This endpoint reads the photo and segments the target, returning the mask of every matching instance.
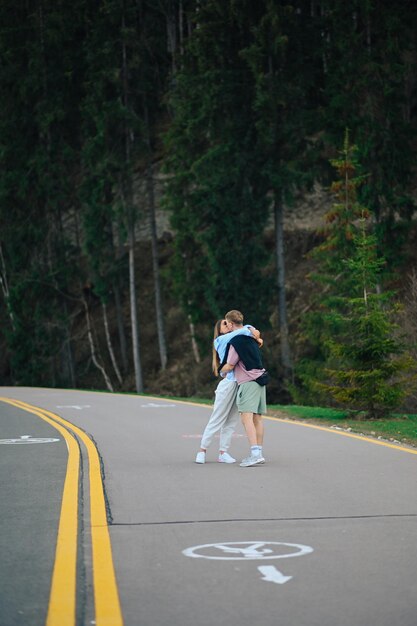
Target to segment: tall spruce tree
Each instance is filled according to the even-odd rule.
[[[261,272],[266,256],[263,241],[263,233],[268,213],[254,148],[256,137],[252,104],[254,93],[251,73],[241,54],[251,38],[253,26],[262,15],[263,4],[224,2],[211,0],[198,6],[193,16],[194,28],[186,43],[170,98],[170,106],[173,116],[167,139],[166,170],[168,174],[165,205],[171,213],[175,235],[175,257],[173,271],[177,293],[184,308],[194,321],[222,315],[229,308],[241,308],[252,321],[265,321],[267,283]]]
[[[295,190],[313,181],[313,177],[309,171],[309,144],[306,138],[315,130],[311,111],[315,103],[312,97],[313,87],[317,87],[317,75],[314,52],[316,43],[313,33],[310,14],[293,3],[280,3],[269,1],[265,3],[264,13],[253,29],[253,41],[242,53],[253,73],[254,91],[253,107],[256,120],[258,161],[265,185],[265,193],[271,197],[275,228],[275,252],[277,275],[277,293],[281,356],[284,377],[292,378],[292,359],[289,338],[289,322],[287,318],[284,229],[284,205],[290,208]]]
[[[354,1],[349,3],[340,3],[333,0],[320,0],[323,52],[326,63],[324,94],[325,133],[334,145],[340,144],[345,126],[350,129],[355,139],[361,164],[369,174],[367,182],[360,190],[360,198],[373,213],[379,244],[390,264],[401,258],[400,242],[404,240],[415,205],[409,189],[415,161],[415,148],[416,128],[412,113],[413,108],[417,59],[415,34],[417,25],[417,7],[408,3],[406,8],[402,4],[381,0]]]
[[[7,274],[8,307],[15,323],[6,328],[13,383],[42,384],[74,383],[69,331],[69,323],[65,297],[72,270],[75,251],[64,231],[64,214],[73,203],[72,183],[77,170],[79,84],[72,80],[76,71],[82,72],[79,50],[72,43],[80,37],[79,2],[72,7],[41,1],[28,4],[2,3],[0,41],[1,55],[0,82],[2,91],[0,133],[2,175],[0,186],[0,221],[4,270]]]
[[[100,3],[98,12],[91,10],[86,48],[88,67],[84,105],[85,130],[83,151],[84,161],[84,212],[87,231],[87,250],[93,267],[101,280],[100,296],[104,302],[111,291],[116,292],[118,281],[118,264],[113,239],[116,232],[118,249],[126,243],[129,251],[129,287],[131,310],[131,330],[136,389],[143,392],[143,381],[139,335],[135,249],[136,245],[136,224],[145,217],[139,214],[136,185],[141,176],[147,184],[149,211],[154,210],[152,168],[156,115],[159,110],[159,101],[168,59],[167,55],[161,55],[158,49],[165,50],[165,24],[163,15],[148,1],[113,0]],[[154,268],[159,342],[162,346],[161,351],[162,368],[166,363],[166,353],[157,259],[154,240]]]
[[[367,178],[358,173],[358,163],[355,158],[356,147],[350,145],[347,132],[341,158],[331,161],[338,174],[338,180],[333,183],[332,188],[337,200],[327,217],[329,227],[326,239],[314,252],[319,265],[316,277],[327,286],[326,295],[320,300],[320,307],[312,317],[313,321],[309,329],[314,331],[314,339],[322,354],[322,364],[314,370],[302,369],[304,382],[312,391],[316,390],[323,398],[330,397],[340,405],[352,411],[364,411],[367,417],[381,417],[400,405],[407,392],[406,376],[415,365],[406,352],[405,346],[398,335],[398,326],[395,320],[399,310],[394,301],[394,294],[389,291],[381,293],[378,288],[385,260],[378,255],[376,236],[369,231],[370,212],[357,201],[357,191]]]

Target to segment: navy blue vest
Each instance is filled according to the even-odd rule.
[[[240,359],[243,363],[246,369],[246,370],[259,369],[264,369],[260,349],[258,344],[254,338],[250,336],[239,334],[230,340],[227,346],[224,359],[221,364],[220,369],[226,364],[230,345],[234,347],[239,355]]]

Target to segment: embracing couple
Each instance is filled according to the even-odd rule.
[[[227,313],[224,319],[217,321],[214,328],[213,355],[212,365],[214,374],[223,377],[216,389],[213,410],[203,434],[200,449],[196,457],[196,463],[205,463],[207,450],[211,443],[216,432],[221,429],[218,461],[224,463],[235,463],[236,461],[228,452],[229,447],[240,416],[250,445],[250,455],[240,463],[240,467],[249,467],[265,463],[262,450],[264,430],[262,416],[266,411],[266,385],[269,376],[263,366],[260,349],[263,343],[258,330],[249,325],[243,326],[243,316],[240,311],[232,310]]]

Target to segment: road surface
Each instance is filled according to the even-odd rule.
[[[205,466],[193,463],[200,437],[210,413],[209,407],[144,396],[27,388],[0,388],[0,493],[1,497],[0,626],[85,626],[89,624],[139,626],[417,626],[417,450],[327,429],[270,418],[265,419],[265,465],[248,468],[216,463],[216,442],[208,452]],[[247,443],[241,425],[234,437],[231,451],[239,460],[247,455]]]

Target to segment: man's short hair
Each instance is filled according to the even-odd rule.
[[[237,324],[243,324],[244,317],[242,313],[240,311],[236,310],[232,310],[228,312],[227,312],[225,316],[225,319],[229,322]]]

